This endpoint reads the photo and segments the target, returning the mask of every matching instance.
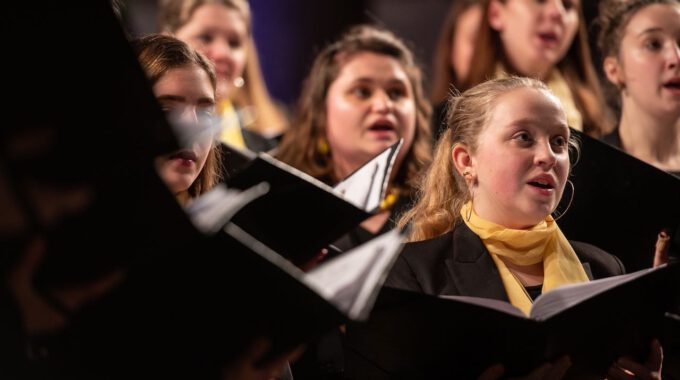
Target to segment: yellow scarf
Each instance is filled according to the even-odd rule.
[[[531,308],[532,301],[528,296],[523,286],[511,272],[500,258],[501,256],[515,264],[522,265],[530,265],[543,262],[544,274],[542,294],[563,285],[584,282],[589,280],[575,252],[551,216],[528,230],[520,230],[510,229],[483,219],[475,213],[470,201],[461,208],[461,215],[465,223],[474,233],[478,235],[491,255],[499,271],[503,283],[511,304],[517,307],[528,315]],[[470,215],[469,221],[466,215]]]
[[[221,128],[220,141],[227,143],[238,148],[245,149],[246,147],[237,113],[232,103],[228,100],[224,100],[219,103],[219,107],[218,111],[221,117]]]
[[[560,101],[567,116],[567,121],[570,127],[580,131],[583,131],[583,118],[575,103],[572,92],[564,78],[558,70],[553,68],[544,82]],[[499,63],[496,65],[495,76],[497,78],[507,78],[509,75],[503,65]]]

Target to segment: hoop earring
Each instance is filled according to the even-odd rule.
[[[471,218],[472,210],[472,204],[470,204],[470,206],[466,213],[465,218],[467,222],[469,222]]]
[[[470,170],[466,169],[461,173],[463,177],[470,192],[470,207],[466,212],[465,218],[467,222],[469,222],[471,218],[472,210],[472,205],[474,198],[474,190],[472,186],[472,175]]]
[[[562,218],[566,213],[570,207],[573,201],[575,192],[575,188],[573,183],[571,180],[567,180],[567,184],[569,184],[572,190],[571,189],[571,193],[567,207],[563,210],[565,211],[559,212],[557,210],[557,206],[553,213],[554,214],[553,219],[556,221]]]

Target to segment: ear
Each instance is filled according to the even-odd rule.
[[[453,148],[451,153],[453,162],[456,169],[459,174],[464,177],[463,173],[468,172],[472,175],[471,179],[475,177],[474,166],[474,162],[469,150],[467,146],[458,142]]]
[[[613,56],[609,56],[604,59],[603,64],[603,70],[608,80],[615,85],[619,87],[624,84],[624,80],[619,62],[617,58]]]
[[[488,7],[488,22],[491,27],[495,30],[500,32],[503,28],[503,16],[502,18],[503,4],[498,0],[491,0]]]

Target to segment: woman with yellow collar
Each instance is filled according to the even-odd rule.
[[[569,126],[598,138],[612,130],[612,124],[605,113],[606,107],[589,51],[587,31],[584,24],[580,0],[550,0],[546,1],[524,0],[484,0],[482,4],[483,12],[469,74],[463,88],[469,88],[486,80],[511,75],[519,75],[538,79],[545,82],[562,103],[567,115]]]
[[[385,285],[435,295],[473,296],[507,301],[527,313],[537,296],[560,286],[621,274],[625,270],[617,258],[591,245],[567,240],[552,216],[563,194],[570,168],[570,150],[578,149],[568,127],[566,114],[559,100],[542,82],[527,78],[512,77],[485,82],[451,100],[446,130],[438,142],[433,162],[420,185],[420,197],[413,208],[404,214],[398,225],[411,225],[411,242],[406,244]],[[650,375],[659,370],[628,361],[619,361],[607,377],[616,379],[623,370],[639,374]],[[569,364],[564,359],[552,364],[550,378],[561,377]],[[661,347],[654,342],[650,363],[660,363]],[[569,198],[572,188],[566,191]]]

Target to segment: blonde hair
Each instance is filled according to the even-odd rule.
[[[218,4],[235,10],[241,14],[248,28],[248,38],[246,43],[247,57],[243,74],[244,84],[241,88],[237,88],[231,100],[240,108],[252,107],[255,111],[253,123],[243,126],[266,136],[279,134],[288,129],[288,121],[286,116],[275,103],[267,89],[261,69],[257,51],[252,35],[252,15],[248,2],[244,0],[160,0],[160,26],[162,31],[166,33],[174,33],[188,22],[199,7],[208,4]]]
[[[448,127],[437,142],[434,157],[431,165],[419,184],[417,191],[417,200],[414,207],[404,213],[398,221],[398,227],[403,228],[410,224],[410,241],[424,240],[438,236],[452,230],[460,216],[460,211],[463,205],[470,200],[470,192],[465,180],[455,167],[451,153],[453,147],[457,144],[464,144],[471,153],[477,152],[479,135],[488,123],[499,97],[516,89],[525,88],[537,89],[552,94],[546,85],[539,80],[522,77],[511,77],[486,81],[458,95],[452,95],[449,99],[449,107],[446,119]],[[569,139],[570,148],[578,150],[578,146],[574,138]]]

